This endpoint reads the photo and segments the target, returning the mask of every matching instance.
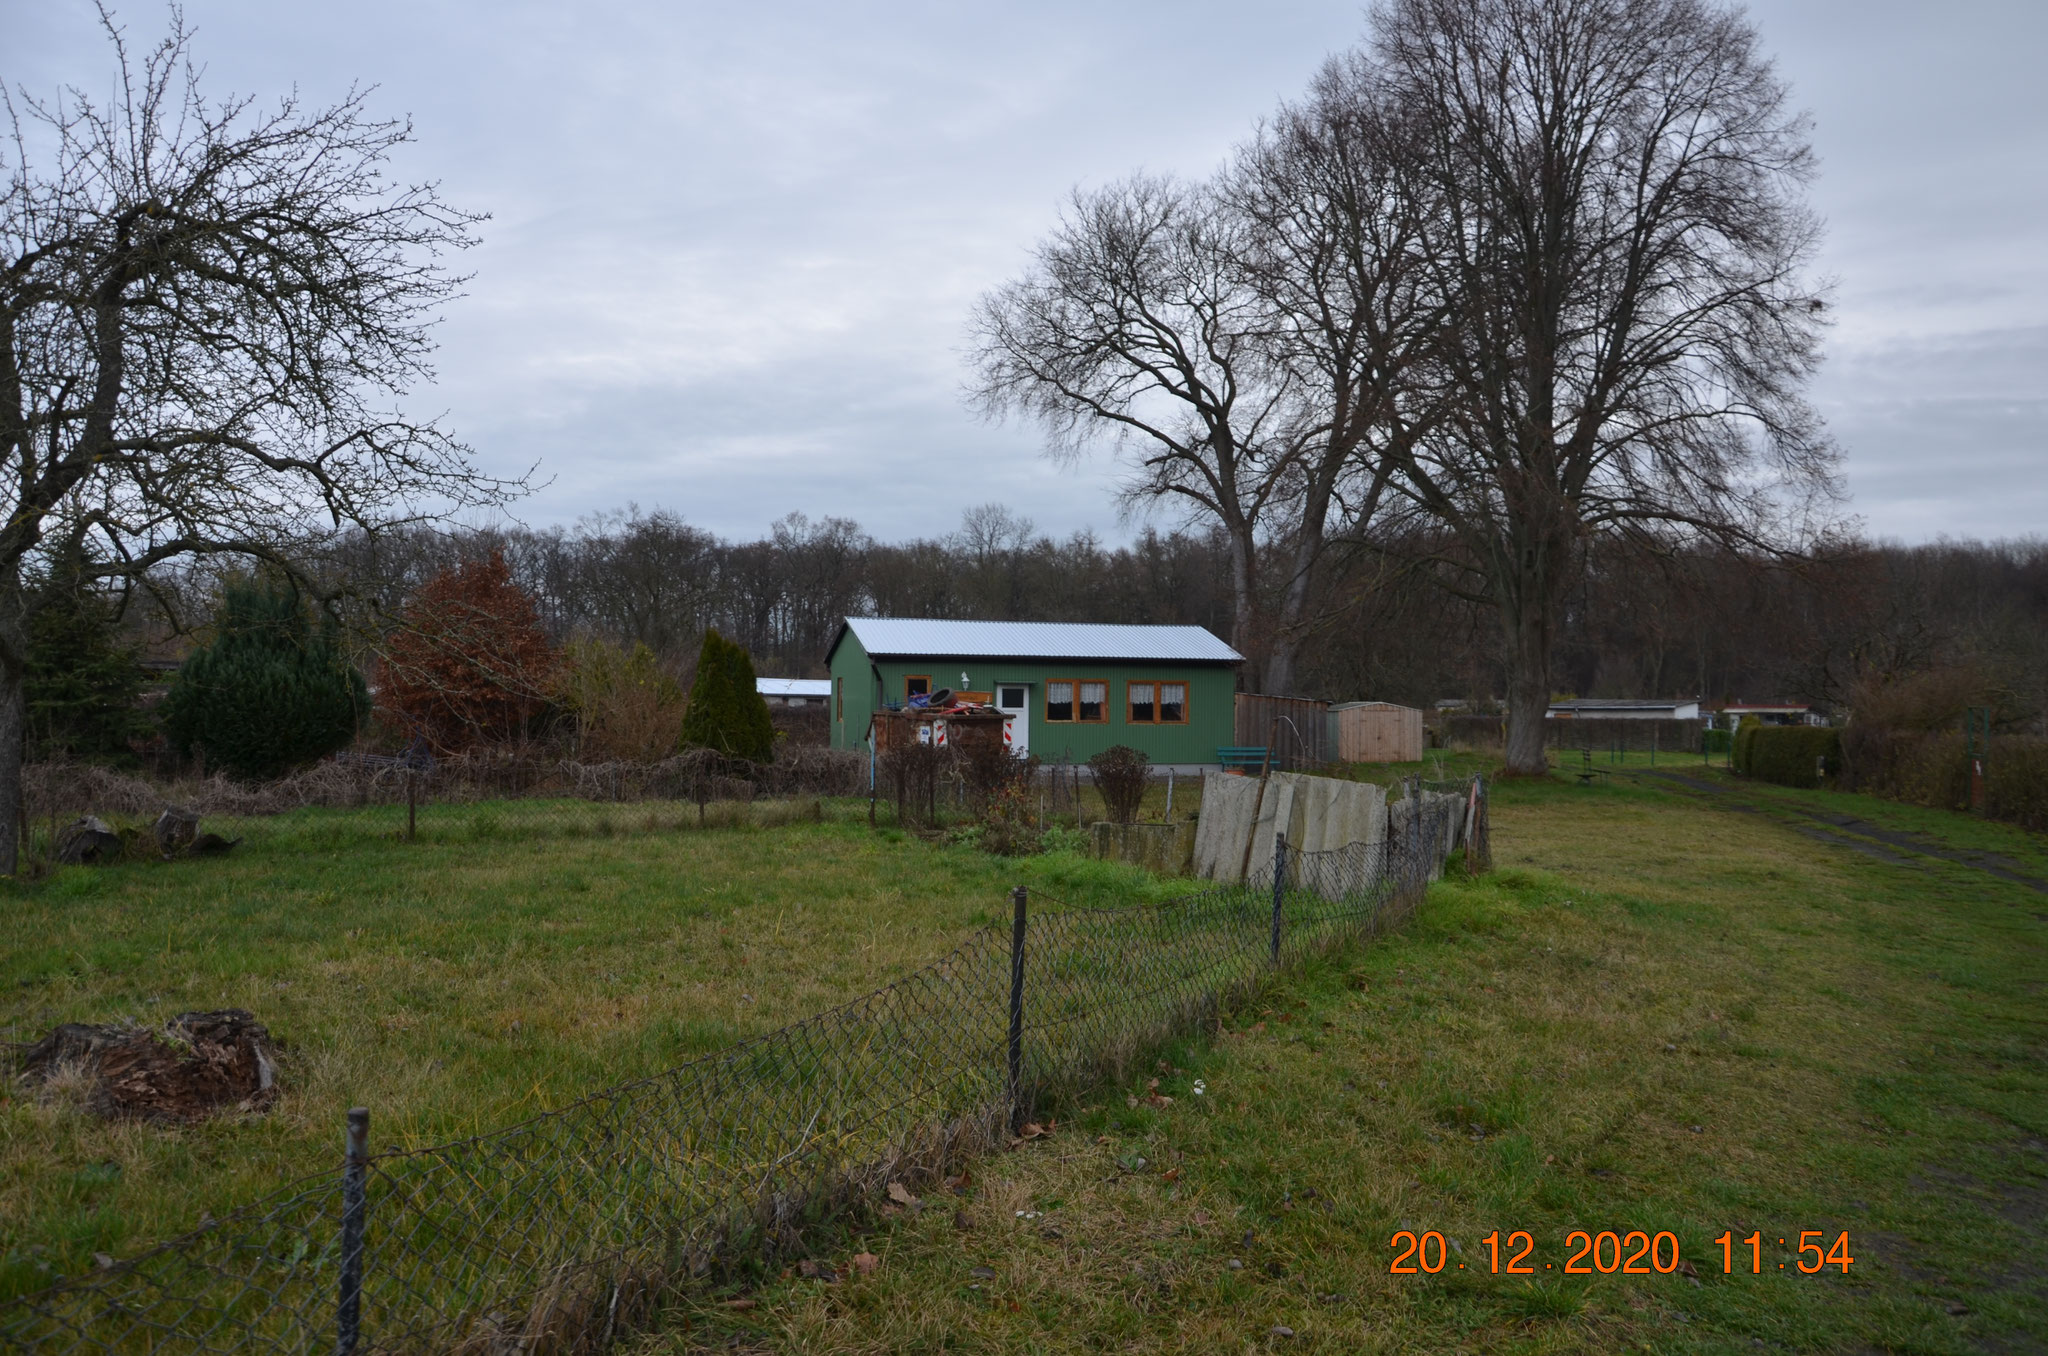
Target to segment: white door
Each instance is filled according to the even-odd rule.
[[[1004,729],[1006,745],[1015,756],[1024,757],[1028,754],[1029,687],[1023,684],[998,684],[995,703],[1005,717]]]

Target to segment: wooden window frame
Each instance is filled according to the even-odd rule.
[[[1075,724],[1110,724],[1109,714],[1112,683],[1107,678],[1095,679],[1075,678]],[[1091,721],[1082,714],[1082,702],[1081,685],[1085,683],[1099,683],[1103,689],[1100,705],[1101,715]]]
[[[1090,678],[1062,676],[1044,679],[1045,695],[1041,707],[1045,724],[1110,724],[1110,699],[1114,684],[1108,678]],[[1054,683],[1067,683],[1072,685],[1072,717],[1063,720],[1050,715],[1051,688]],[[1082,714],[1082,701],[1081,688],[1084,683],[1100,684],[1103,688],[1100,717],[1086,719]]]
[[[909,687],[913,681],[923,680],[925,686],[923,694],[928,696],[933,690],[931,674],[905,674],[904,679],[904,699],[906,704],[914,694]]]
[[[1182,715],[1176,720],[1167,719],[1163,713],[1165,704],[1162,692],[1156,700],[1155,709],[1159,716],[1154,723],[1174,726],[1185,725],[1190,722],[1192,701],[1192,682],[1184,679],[1155,680],[1155,686],[1161,689],[1168,684],[1179,685],[1183,690],[1181,705]]]
[[[1146,726],[1158,724],[1158,713],[1159,709],[1158,690],[1160,683],[1156,680],[1141,680],[1126,680],[1126,724],[1134,726]],[[1151,706],[1153,714],[1150,718],[1140,719],[1135,714],[1135,701],[1132,689],[1141,685],[1152,688]]]
[[[1126,681],[1126,724],[1140,727],[1163,726],[1181,726],[1189,723],[1189,710],[1191,705],[1192,683],[1183,679],[1143,679]],[[1140,721],[1131,714],[1133,705],[1130,695],[1130,688],[1135,685],[1149,685],[1153,690],[1153,719]],[[1169,685],[1179,686],[1184,690],[1181,702],[1182,715],[1177,719],[1169,719],[1163,716],[1163,688]]]
[[[1044,683],[1045,694],[1042,703],[1043,721],[1048,724],[1062,724],[1079,723],[1079,699],[1078,680],[1069,678],[1047,678]],[[1056,718],[1050,714],[1052,686],[1059,683],[1069,684],[1070,689],[1069,704],[1072,714],[1065,718]]]

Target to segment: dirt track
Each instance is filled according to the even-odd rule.
[[[1741,796],[1739,789],[1681,772],[1658,770],[1632,770],[1625,775],[1658,779],[1708,797],[1716,807],[1771,817],[1806,836],[1897,865],[1918,866],[1915,857],[1930,857],[1976,869],[2005,881],[2048,895],[2048,881],[2027,873],[2021,863],[1997,853],[1953,848],[1925,835],[1892,830],[1852,816],[1806,811],[1780,800],[1758,801]]]

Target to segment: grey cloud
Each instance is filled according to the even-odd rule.
[[[1044,462],[1031,428],[983,426],[959,403],[964,318],[975,295],[1017,270],[1070,188],[1142,168],[1199,175],[1362,26],[1358,0],[1238,5],[1219,0],[985,8],[942,4],[488,3],[484,0],[359,0],[346,6],[186,0],[212,89],[332,98],[352,82],[377,83],[376,108],[414,115],[420,138],[400,170],[443,181],[451,200],[495,214],[465,265],[477,275],[442,327],[438,383],[411,403],[439,411],[500,470],[538,458],[555,482],[521,509],[531,522],[561,521],[637,498],[726,533],[753,534],[786,511],[846,514],[884,536],[949,530],[963,507],[998,498],[1055,531],[1115,527],[1106,460],[1073,472]],[[1814,200],[1830,227],[1819,268],[1839,279],[1835,351],[1814,392],[1844,449],[1855,508],[1875,530],[1901,535],[2024,531],[2041,521],[2043,321],[2048,318],[2048,86],[2032,69],[2048,39],[2048,8],[2034,0],[1758,0],[1750,10],[1814,121],[1823,165]],[[66,78],[104,90],[107,73],[85,0],[0,0],[6,78],[43,90]],[[159,31],[164,10],[133,2],[122,13],[137,36]],[[1946,468],[1938,485],[1920,472],[1933,447]]]

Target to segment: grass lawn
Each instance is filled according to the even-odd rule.
[[[681,1304],[644,1352],[1221,1352],[2037,1352],[2048,1348],[2048,895],[1940,857],[1869,854],[1811,838],[1772,814],[1733,814],[1674,784],[1646,779],[1584,788],[1559,780],[1497,787],[1493,817],[1497,872],[1482,882],[1446,881],[1406,932],[1314,965],[1227,1021],[1224,1034],[1167,1053],[1153,1106],[1145,1084],[1105,1090],[1050,1136],[975,1168],[974,1181],[839,1244],[840,1284],[785,1278],[748,1295]],[[1571,1231],[1673,1233],[1692,1274],[1566,1275]],[[2041,851],[1997,826],[1867,801],[1805,803],[2017,855]],[[1442,1234],[1449,1253],[1438,1274],[1390,1275],[1396,1231]],[[1805,1230],[1829,1247],[1844,1232],[1853,1265],[1801,1275],[1797,1249]],[[1529,1276],[1494,1275],[1485,1238],[1498,1231],[1505,1266],[1514,1230],[1530,1234]],[[1750,1273],[1750,1234],[1759,1234],[1762,1274]],[[861,1250],[879,1259],[868,1274],[847,1264]],[[1723,1274],[1724,1231],[1738,1271]]]
[[[0,1039],[27,1043],[62,1021],[153,1023],[179,1011],[245,1007],[284,1044],[283,1097],[273,1112],[178,1127],[106,1123],[0,1079],[0,1294],[90,1266],[94,1252],[122,1255],[338,1161],[347,1107],[372,1107],[374,1147],[412,1147],[493,1129],[810,1014],[887,983],[939,955],[977,925],[1008,917],[1007,889],[1023,882],[1079,903],[1124,903],[1165,889],[1136,871],[1061,854],[1012,862],[866,827],[865,804],[756,808],[746,826],[662,832],[574,833],[492,809],[437,809],[414,844],[393,838],[389,812],[304,811],[275,818],[226,858],[63,869],[43,883],[0,887],[9,930],[0,954]]]

